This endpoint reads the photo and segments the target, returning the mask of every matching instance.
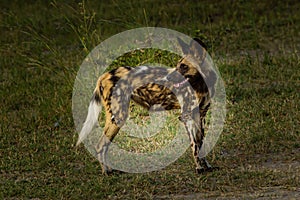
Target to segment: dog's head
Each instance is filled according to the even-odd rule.
[[[184,56],[178,63],[175,69],[171,70],[169,74],[166,77],[167,80],[173,83],[174,88],[179,89],[184,87],[189,84],[195,89],[202,91],[200,92],[210,91],[210,95],[212,96],[214,92],[212,89],[217,79],[216,74],[213,69],[209,64],[207,58],[207,52],[203,43],[199,39],[195,39],[190,42],[190,44],[187,44],[179,38],[177,38],[180,47],[184,55]]]

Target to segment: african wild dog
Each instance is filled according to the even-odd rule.
[[[132,100],[147,109],[158,110],[164,110],[181,109],[181,115],[179,119],[183,122],[190,138],[193,156],[196,164],[196,172],[199,173],[212,170],[212,168],[206,160],[199,155],[204,136],[204,119],[210,105],[210,100],[214,93],[214,85],[217,79],[216,74],[210,66],[206,58],[206,50],[200,46],[201,42],[197,39],[192,40],[189,45],[185,43],[178,37],[178,42],[185,56],[180,60],[175,68],[165,68],[157,67],[153,68],[145,66],[141,66],[133,68],[129,67],[120,67],[104,74],[99,78],[90,103],[86,120],[80,133],[77,145],[81,143],[97,123],[102,104],[106,113],[106,119],[103,134],[95,148],[98,155],[98,159],[102,165],[103,173],[108,173],[113,170],[105,164],[107,151],[110,144],[124,123],[128,115],[129,100]]]

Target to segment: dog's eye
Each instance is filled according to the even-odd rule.
[[[183,70],[187,70],[188,68],[188,66],[184,64],[180,64],[180,69]]]

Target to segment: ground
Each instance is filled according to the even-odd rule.
[[[0,199],[183,199],[300,199],[300,153],[299,104],[300,70],[299,54],[300,46],[300,2],[291,0],[285,1],[182,1],[123,1],[113,0],[104,4],[99,1],[92,2],[58,1],[47,2],[41,1],[24,2],[10,1],[1,1],[0,6],[0,89]],[[199,175],[195,175],[193,163],[189,150],[175,162],[162,170],[140,174],[123,173],[104,176],[97,161],[89,154],[83,146],[75,147],[78,134],[75,129],[72,114],[72,90],[77,71],[84,58],[100,42],[122,31],[145,26],[158,26],[176,30],[204,41],[213,60],[218,67],[226,88],[226,104],[227,112],[225,126],[216,146],[208,156],[208,160],[220,170]],[[157,61],[173,66],[177,60],[162,52],[152,52],[146,54],[134,53],[125,55],[115,62],[113,66],[126,65],[136,66],[150,60]],[[120,144],[131,148],[121,137],[115,138]]]

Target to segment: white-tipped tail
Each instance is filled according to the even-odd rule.
[[[86,119],[79,135],[78,142],[77,140],[76,146],[78,146],[87,136],[93,129],[98,122],[99,113],[101,112],[102,108],[101,104],[99,103],[93,98],[90,103],[89,105],[87,117]]]

